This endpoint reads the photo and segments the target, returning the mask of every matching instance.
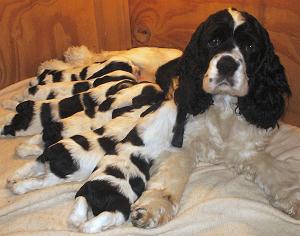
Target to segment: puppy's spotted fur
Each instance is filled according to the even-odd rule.
[[[30,135],[40,133],[48,125],[52,123],[71,116],[82,111],[90,118],[94,118],[97,112],[105,112],[112,109],[116,109],[125,106],[133,105],[137,107],[142,105],[153,99],[159,99],[161,96],[161,92],[157,84],[143,83],[137,84],[133,79],[120,76],[118,77],[103,77],[96,80],[93,82],[95,87],[85,92],[77,94],[67,98],[61,99],[53,99],[46,101],[26,101],[17,105],[16,110],[17,113],[0,128],[1,135],[22,136]],[[129,87],[133,87],[130,91],[125,89]],[[115,81],[110,79],[112,78],[116,79]]]

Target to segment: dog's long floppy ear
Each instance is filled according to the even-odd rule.
[[[197,115],[206,111],[213,102],[212,95],[208,94],[202,89],[203,77],[207,68],[208,64],[207,60],[208,60],[205,50],[204,45],[201,45],[201,37],[203,33],[205,25],[204,21],[197,29],[193,34],[190,41],[185,49],[181,58],[178,65],[179,85],[175,92],[174,97],[175,102],[177,105],[177,114],[176,123],[173,130],[174,134],[172,141],[172,145],[176,147],[181,147],[183,142],[184,131],[184,127],[186,122],[186,118],[187,114]]]
[[[208,108],[213,102],[212,96],[204,91],[202,88],[202,83],[205,72],[208,63],[204,60],[208,60],[205,54],[206,53],[204,48],[201,44],[200,40],[204,30],[205,24],[204,21],[197,29],[193,34],[190,41],[184,51],[179,63],[179,86],[175,94],[175,101],[182,111],[194,115],[205,112]]]
[[[249,74],[249,91],[247,95],[238,99],[238,103],[239,113],[250,123],[260,128],[266,129],[273,128],[278,124],[278,120],[282,117],[285,109],[285,97],[292,95],[286,78],[284,67],[282,66],[278,57],[275,53],[267,31],[255,20],[257,26],[263,36],[265,44],[265,52],[259,65],[253,74]]]

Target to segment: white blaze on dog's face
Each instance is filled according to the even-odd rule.
[[[246,69],[247,67],[243,54],[238,46],[234,37],[234,34],[237,28],[246,22],[240,12],[232,9],[227,9],[228,12],[232,19],[224,18],[228,21],[214,23],[209,26],[208,34],[212,36],[208,36],[207,45],[209,52],[212,52],[211,58],[209,62],[208,67],[203,79],[203,88],[207,93],[214,94],[221,94],[233,96],[245,96],[248,92],[248,78]]]

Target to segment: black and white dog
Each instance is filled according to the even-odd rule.
[[[61,140],[50,146],[35,160],[16,171],[8,181],[9,188],[14,192],[19,194],[60,183],[88,179],[76,194],[76,200],[69,221],[83,232],[98,232],[123,223],[128,219],[131,211],[131,220],[135,226],[148,228],[155,227],[172,219],[176,214],[182,193],[193,166],[198,161],[213,163],[222,163],[256,183],[268,196],[272,205],[295,217],[299,217],[299,171],[292,167],[288,168],[265,151],[268,141],[278,130],[278,121],[283,114],[285,106],[285,96],[290,96],[290,91],[283,68],[275,52],[267,32],[255,18],[247,13],[230,8],[213,14],[197,28],[181,57],[173,60],[159,68],[157,72],[157,79],[165,91],[169,89],[172,79],[178,80],[178,86],[175,90],[174,99],[159,99],[152,103],[145,103],[130,112],[116,118],[96,130],[84,132]],[[89,217],[88,210],[93,212],[93,217]]]

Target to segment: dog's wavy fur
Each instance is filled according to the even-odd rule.
[[[77,193],[74,207],[70,215],[69,221],[83,232],[93,233],[121,224],[128,219],[131,211],[131,221],[137,227],[151,228],[167,222],[175,216],[178,209],[181,196],[193,166],[199,161],[203,161],[215,164],[222,163],[256,183],[267,195],[272,205],[295,217],[299,217],[299,172],[276,160],[265,150],[269,140],[278,130],[278,120],[283,114],[285,106],[285,97],[290,95],[290,90],[284,73],[284,69],[275,53],[267,32],[254,17],[244,12],[240,12],[233,9],[227,9],[212,15],[198,27],[181,57],[173,60],[159,68],[156,73],[158,82],[165,91],[165,95],[169,93],[172,77],[177,77],[179,82],[173,99],[160,99],[153,103],[143,105],[128,113],[118,117],[95,130],[77,134],[71,137],[62,139],[47,148],[38,158],[17,171],[8,181],[8,186],[18,194],[64,182],[87,180]],[[94,216],[87,217],[90,209]]]

